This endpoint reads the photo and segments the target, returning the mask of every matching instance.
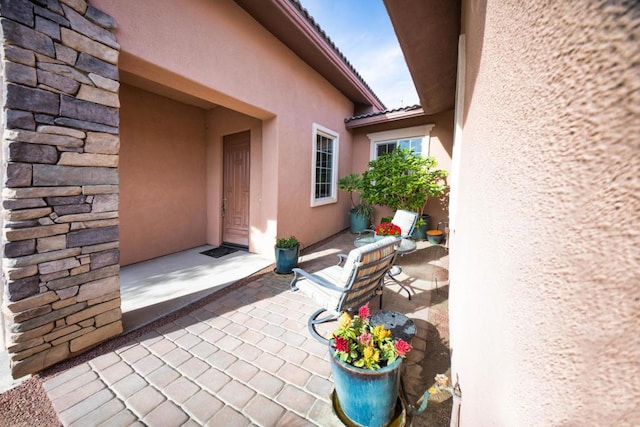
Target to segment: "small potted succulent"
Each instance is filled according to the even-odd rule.
[[[300,244],[298,239],[294,236],[283,238],[276,238],[275,249],[276,268],[275,271],[279,274],[290,274],[297,265],[298,261]]]

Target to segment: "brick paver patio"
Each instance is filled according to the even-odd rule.
[[[119,347],[73,367],[45,381],[44,388],[64,426],[123,426],[127,425],[176,426],[205,425],[246,426],[338,426],[342,425],[333,413],[329,398],[332,388],[329,357],[327,347],[312,339],[306,329],[307,318],[317,307],[309,298],[289,290],[290,276],[266,272],[255,280],[229,292]],[[413,341],[414,348],[405,362],[404,381],[408,392],[418,396],[431,384],[430,378],[424,379],[422,363],[428,348],[429,312],[434,285],[432,281],[400,276],[412,290],[413,296],[410,302],[397,286],[386,289],[383,309],[400,311],[414,320],[419,330]],[[352,248],[353,236],[344,233],[304,257],[301,267],[314,271],[337,260],[330,253],[344,252]],[[373,311],[379,306],[375,298],[371,304]]]

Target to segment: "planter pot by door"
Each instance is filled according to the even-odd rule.
[[[335,358],[335,350],[330,347],[332,372],[336,395],[341,409],[350,420],[359,425],[374,427],[385,426],[391,421],[395,414],[398,397],[401,364],[403,359],[399,358],[390,365],[375,371],[355,367]],[[330,341],[330,346],[334,343]]]
[[[415,238],[413,239],[423,240],[427,239],[427,237],[426,233],[429,228],[430,215],[424,214],[421,217],[423,223],[418,226],[417,224],[414,229],[411,237]]]
[[[299,245],[294,246],[296,247],[290,248],[281,248],[275,247],[276,273],[281,274],[287,274],[291,273],[293,268],[297,266],[299,254]]]
[[[367,216],[359,215],[353,208],[350,212],[350,232],[354,233],[362,231],[368,228],[370,218]]]

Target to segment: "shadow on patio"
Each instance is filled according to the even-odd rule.
[[[107,342],[74,359],[56,366],[32,379],[41,383],[60,421],[65,425],[94,425],[108,419],[113,425],[127,425],[140,421],[148,425],[182,425],[189,422],[195,425],[309,425],[330,426],[342,425],[332,412],[329,397],[332,387],[328,349],[310,337],[306,329],[307,317],[318,308],[310,299],[289,290],[290,275],[276,275],[272,265],[252,275],[137,330]],[[418,241],[418,250],[397,260],[406,272],[397,277],[413,293],[410,302],[397,284],[385,288],[383,309],[403,312],[416,323],[418,331],[412,342],[414,347],[404,364],[403,382],[408,402],[415,403],[432,383],[436,373],[449,372],[447,291],[448,256],[446,248]],[[335,254],[352,250],[354,236],[346,231],[303,251],[300,266],[310,272],[337,262]],[[414,426],[449,426],[451,403],[450,396],[431,396],[427,411],[411,421]],[[19,386],[11,397],[18,400],[34,398],[21,395]],[[371,304],[372,312],[378,308],[377,299]]]

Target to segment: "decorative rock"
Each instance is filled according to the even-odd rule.
[[[52,206],[63,205],[79,204],[85,202],[85,196],[81,195],[73,195],[75,196],[52,197],[46,197],[45,200],[48,205]]]
[[[54,57],[55,51],[52,40],[44,34],[34,30],[28,27],[7,19],[2,19],[0,23],[2,27],[5,43],[14,45],[40,53],[50,57]]]
[[[95,316],[101,313],[120,307],[121,302],[120,298],[118,298],[113,300],[96,305],[87,307],[87,308],[79,312],[74,313],[70,315],[65,319],[68,324],[74,324]]]
[[[69,249],[66,249],[41,253],[8,259],[7,264],[8,267],[21,267],[43,263],[62,259],[72,257],[79,255],[81,251],[76,248]]]
[[[88,37],[91,39],[116,49],[120,48],[113,33],[106,29],[86,19],[75,11],[67,6],[63,6],[65,13],[65,15],[69,21],[72,29],[83,35]]]
[[[118,276],[112,276],[110,277],[91,282],[81,285],[77,297],[77,301],[87,301],[115,292],[119,291],[120,283]]]
[[[13,343],[19,343],[24,342],[38,338],[43,336],[47,333],[54,329],[54,323],[50,323],[20,334],[8,334],[9,341]]]
[[[42,253],[66,249],[66,235],[60,235],[54,236],[41,238],[37,239],[36,249],[38,253]]]
[[[97,87],[117,94],[120,86],[119,82],[114,80],[108,79],[99,75],[90,72],[89,77],[92,81]]]
[[[17,46],[6,45],[4,46],[6,59],[13,62],[22,64],[28,66],[34,67],[36,64],[35,55],[32,51],[21,48]]]
[[[26,240],[14,242],[5,242],[3,246],[3,251],[4,257],[13,258],[34,254],[36,246],[36,239],[29,239],[31,240]]]
[[[45,197],[68,196],[81,194],[82,188],[77,186],[70,187],[46,187],[18,189],[3,189],[2,194],[3,198],[8,199],[15,199],[38,198]]]
[[[41,114],[35,114],[35,121],[39,124],[48,124],[53,125],[54,123],[54,117],[49,115]]]
[[[50,10],[37,6],[34,7],[34,11],[36,15],[46,18],[59,24],[67,27],[70,25],[68,20],[63,16],[64,11],[58,2],[54,0],[47,0],[46,4]]]
[[[6,285],[6,291],[9,301],[13,302],[18,301],[31,296],[35,295],[39,293],[39,279],[37,276],[33,276],[13,281],[9,281]]]
[[[119,80],[119,74],[118,69],[115,65],[108,63],[88,54],[81,52],[75,65],[80,70],[85,71],[90,73],[94,73],[113,80]]]
[[[26,143],[12,142],[8,144],[9,151],[8,156],[8,161],[13,162],[37,163],[52,164],[56,164],[58,160],[58,153],[55,147],[50,145],[32,144]],[[27,172],[31,175],[31,170]],[[27,185],[31,183],[30,179]],[[23,174],[26,171],[22,171]]]
[[[64,259],[37,264],[40,274],[49,274],[77,267],[80,265],[79,261],[75,258],[68,258]]]
[[[33,113],[24,111],[14,110],[6,110],[6,127],[13,129],[24,129],[33,131],[36,127]]]
[[[38,208],[21,210],[5,211],[4,216],[6,220],[13,221],[18,221],[32,219],[36,219],[47,215],[52,212],[52,209],[48,207],[44,207],[42,208]]]
[[[88,131],[85,143],[85,152],[90,153],[113,154],[119,154],[120,140],[118,136],[105,133],[89,132]]]
[[[113,249],[111,250],[102,252],[98,252],[91,255],[91,266],[95,269],[117,264],[118,264],[119,260],[119,249]]]
[[[82,73],[73,67],[66,65],[62,64],[48,63],[38,63],[38,69],[42,70],[47,71],[53,74],[64,76],[77,81],[84,84],[91,84],[91,80]]]
[[[43,337],[36,337],[36,338],[24,342],[11,345],[6,349],[10,353],[18,353],[30,348],[36,347],[44,343]]]
[[[29,266],[16,268],[5,268],[4,270],[5,278],[11,280],[15,280],[33,276],[38,274],[37,265],[33,265]]]
[[[117,109],[87,101],[66,96],[62,96],[60,104],[60,114],[63,116],[80,120],[103,124],[111,126],[117,127],[119,123],[119,117]]]
[[[46,284],[49,289],[58,291],[58,290],[74,286],[78,286],[84,283],[118,274],[119,272],[119,266],[111,266],[100,269],[92,270],[90,272],[83,274],[55,280],[51,281]]]
[[[33,9],[33,4],[26,1],[6,0],[2,0],[0,3],[0,7],[3,17],[16,21],[28,26],[32,27],[34,22]]]
[[[104,228],[89,229],[69,232],[67,236],[67,244],[69,248],[80,247],[80,246],[91,245],[113,241],[118,240],[119,234],[119,227],[102,227]]]
[[[12,365],[11,374],[13,378],[18,378],[28,374],[38,372],[54,364],[66,359],[70,357],[69,348],[66,342],[63,344],[58,346],[54,346],[49,349],[18,362]]]
[[[78,120],[64,117],[55,119],[55,124],[73,127],[80,129],[93,131],[113,133],[114,134],[118,134],[119,130],[118,127],[109,126],[91,122]]]
[[[73,353],[83,350],[103,341],[113,337],[119,335],[123,332],[122,321],[118,321],[102,327],[101,327],[90,333],[71,341],[70,344],[70,351]]]
[[[76,98],[116,108],[120,107],[119,97],[116,93],[108,91],[91,86],[83,85],[82,84]]]
[[[115,155],[96,154],[88,153],[86,154],[80,153],[67,152],[62,154],[58,163],[59,165],[72,166],[86,166],[109,167],[117,167],[118,165],[119,156]]]
[[[51,342],[59,338],[67,335],[72,334],[80,330],[82,328],[77,325],[71,325],[53,331],[50,333],[43,336],[44,341]]]
[[[108,324],[118,321],[122,318],[122,312],[120,307],[111,310],[100,314],[95,317],[95,323],[96,327],[101,327]]]
[[[23,351],[19,353],[16,353],[12,355],[12,360],[17,361],[19,361],[25,359],[30,356],[40,353],[50,348],[51,344],[47,343],[43,343],[42,345]]]
[[[109,184],[118,184],[118,171],[114,168],[95,167],[91,168],[66,166],[33,164],[33,185],[38,186],[59,186]]]
[[[50,291],[30,297],[17,302],[9,303],[6,307],[13,313],[19,313],[28,310],[32,309],[49,304],[60,299],[55,292]]]
[[[5,62],[5,77],[7,81],[21,84],[29,86],[37,86],[37,80],[36,71],[33,67],[17,63],[11,62]]]
[[[13,323],[10,328],[12,332],[24,332],[57,320],[62,319],[74,313],[81,311],[86,307],[86,303],[82,302],[83,303],[77,303],[59,310],[55,310],[37,318],[31,319],[21,323]]]
[[[77,93],[80,83],[73,79],[59,74],[54,74],[44,70],[40,69],[37,72],[37,78],[39,83],[46,86],[68,94],[73,95]]]
[[[61,216],[63,217],[56,218],[56,223],[72,223],[87,222],[91,222],[91,225],[79,226],[74,226],[73,230],[74,229],[95,228],[94,224],[96,224],[101,220],[116,218],[118,217],[118,212],[100,212],[98,213],[76,214]]]
[[[31,185],[32,179],[32,167],[30,164],[22,163],[8,163],[5,171],[6,175],[4,181],[5,187],[27,187]]]
[[[82,188],[83,194],[87,195],[110,194],[117,194],[120,188],[116,185],[93,185],[91,186],[83,186]]]
[[[54,210],[56,214],[61,216],[74,214],[85,213],[91,212],[91,204],[79,204],[77,205],[70,205],[54,206]]]
[[[51,37],[53,40],[60,41],[60,25],[57,23],[44,18],[40,16],[36,16],[35,21],[35,25],[36,30],[41,32]]]
[[[75,64],[78,56],[78,53],[74,50],[63,45],[56,43],[55,44],[56,59],[71,65]]]
[[[114,242],[111,242],[103,244],[87,246],[82,247],[82,254],[91,254],[93,253],[111,249],[116,249],[120,246],[118,241]]]
[[[52,341],[51,344],[58,345],[62,343],[67,342],[73,339],[86,334],[95,330],[97,328],[90,326],[81,325],[77,327],[80,329],[73,333],[63,336],[58,339]],[[91,319],[91,323],[93,324],[93,319]],[[82,328],[79,327],[82,326]],[[76,326],[78,325],[73,325]]]
[[[41,125],[37,127],[37,131],[41,133],[46,133],[59,135],[68,136],[79,139],[83,139],[86,138],[86,133],[78,130],[65,127],[55,126]]]
[[[87,9],[88,6],[85,0],[60,0],[60,2],[69,6],[81,14],[84,14]]]
[[[10,83],[6,85],[6,95],[5,108],[31,111],[52,114],[58,114],[60,105],[59,96],[50,92],[35,88],[31,88]]]
[[[35,227],[16,230],[7,230],[5,233],[5,239],[8,241],[14,241],[30,239],[51,236],[66,233],[69,229],[69,224],[55,224],[57,225]],[[15,267],[19,265],[11,265]]]
[[[66,28],[61,28],[61,37],[63,44],[78,51],[83,52],[112,64],[117,64],[118,58],[118,50],[97,42],[81,34]],[[50,46],[53,50],[53,45]],[[53,54],[49,56],[54,56]]]
[[[89,272],[91,270],[90,265],[86,264],[87,265],[81,265],[70,270],[70,275],[72,276]]]
[[[21,209],[38,207],[42,207],[47,205],[44,200],[39,198],[33,199],[25,199],[11,200],[7,199],[3,200],[2,205],[5,209]]]
[[[59,146],[81,147],[84,140],[70,136],[47,133],[36,132],[25,130],[6,130],[4,133],[4,138],[11,141],[23,142],[37,144],[43,144]]]
[[[53,310],[50,305],[43,306],[32,308],[21,312],[14,315],[12,321],[15,322],[23,322],[30,319],[49,313]]]
[[[100,10],[90,5],[89,4],[85,14],[85,17],[104,28],[109,29],[114,29],[118,27],[114,19]]]
[[[67,288],[56,290],[55,292],[60,299],[63,300],[69,300],[77,294],[79,290],[79,286],[73,286]],[[75,304],[75,297],[73,300]]]
[[[92,212],[104,212],[117,211],[119,203],[119,196],[116,194],[112,194],[108,195],[101,195],[95,196],[92,206]]]

